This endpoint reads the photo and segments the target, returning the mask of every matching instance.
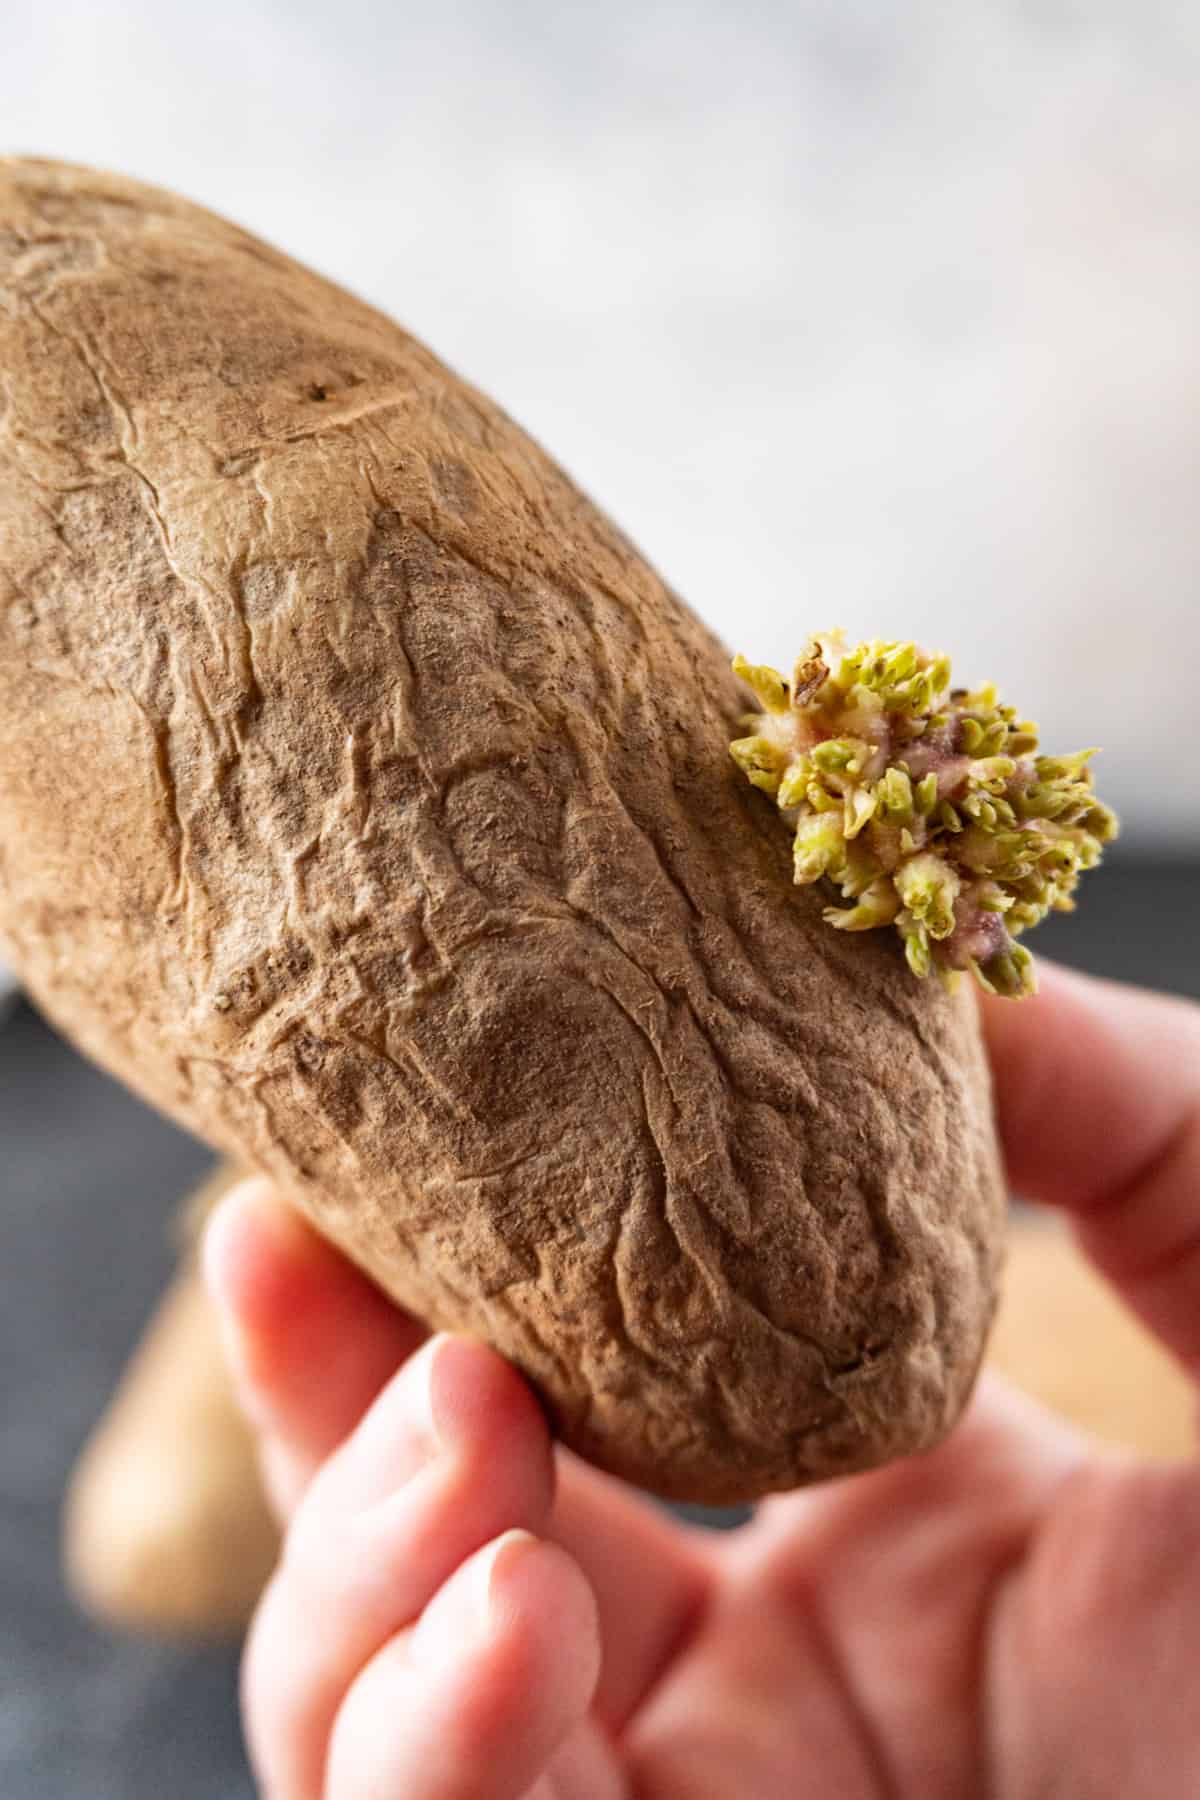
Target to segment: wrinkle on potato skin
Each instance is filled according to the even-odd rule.
[[[793,888],[786,832],[725,751],[743,703],[722,646],[526,436],[389,320],[230,225],[162,192],[89,171],[0,160],[0,929],[38,1002],[94,1057],[209,1140],[265,1170],[402,1303],[437,1325],[481,1333],[532,1377],[566,1441],[600,1464],[669,1496],[734,1501],[930,1445],[952,1425],[970,1389],[994,1303],[1003,1206],[985,1069],[972,1010],[911,977],[894,945],[836,939],[812,894]]]

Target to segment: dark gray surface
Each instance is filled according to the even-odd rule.
[[[8,1800],[241,1800],[250,1795],[236,1720],[236,1658],[225,1652],[190,1653],[113,1637],[82,1621],[62,1591],[58,1570],[59,1503],[68,1470],[172,1266],[169,1207],[210,1161],[208,1153],[161,1121],[72,1053],[24,1006],[0,1032],[0,1796]]]
[[[190,1653],[114,1638],[81,1621],[61,1591],[57,1558],[59,1500],[67,1471],[157,1296],[172,1262],[167,1223],[173,1202],[207,1165],[207,1153],[146,1111],[57,1040],[26,1007],[0,1034],[0,1800],[226,1800],[249,1795],[235,1717],[235,1657],[220,1652]],[[1200,865],[1113,862],[1089,878],[1080,914],[1048,924],[1035,940],[1046,953],[1120,977],[1200,996],[1196,920],[1200,913]]]
[[[1200,999],[1200,860],[1137,860],[1111,853],[1108,861],[1084,879],[1078,913],[1051,916],[1028,941],[1035,952],[1071,965],[1115,978]]]

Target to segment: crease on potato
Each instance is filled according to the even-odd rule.
[[[1004,1200],[977,1024],[970,1004],[910,978],[898,945],[828,931],[817,895],[793,888],[788,832],[727,756],[743,704],[725,649],[528,437],[389,319],[232,225],[157,189],[87,170],[11,158],[0,168],[0,934],[36,1002],[90,1055],[223,1151],[263,1170],[401,1303],[433,1324],[479,1333],[530,1376],[566,1442],[600,1465],[669,1497],[728,1502],[873,1465],[940,1439],[968,1397],[995,1302]]]

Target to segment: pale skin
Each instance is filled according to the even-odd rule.
[[[1147,1464],[1094,1446],[997,1382],[985,1380],[963,1423],[937,1451],[852,1480],[766,1501],[744,1529],[722,1537],[683,1527],[554,1445],[533,1394],[514,1370],[482,1345],[457,1336],[428,1339],[256,1181],[233,1192],[210,1225],[206,1259],[244,1404],[259,1433],[265,1474],[286,1527],[284,1553],[255,1618],[244,1660],[244,1721],[260,1789],[271,1800],[1022,1800],[1161,1800],[1200,1794],[1200,1462]],[[1071,976],[1042,964],[1038,998],[983,1006],[1009,1172],[1015,1190],[1071,1212],[1085,1251],[1189,1370],[1200,1376],[1200,1009],[1157,996]]]

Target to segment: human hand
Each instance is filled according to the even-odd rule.
[[[1145,1464],[1091,1444],[993,1379],[985,1379],[963,1423],[938,1450],[858,1478],[767,1500],[743,1530],[719,1537],[682,1526],[551,1443],[542,1413],[521,1377],[482,1344],[424,1334],[256,1182],[226,1200],[210,1228],[206,1258],[245,1405],[259,1432],[268,1484],[288,1525],[283,1556],[253,1624],[244,1665],[244,1715],[254,1765],[270,1800],[633,1800],[973,1800],[980,1795],[1171,1800],[1200,1793],[1200,1464]],[[984,1006],[1001,1129],[1014,1190],[1071,1210],[1086,1251],[1189,1370],[1200,1373],[1200,1012],[1180,1003],[1042,967],[1039,998]]]

